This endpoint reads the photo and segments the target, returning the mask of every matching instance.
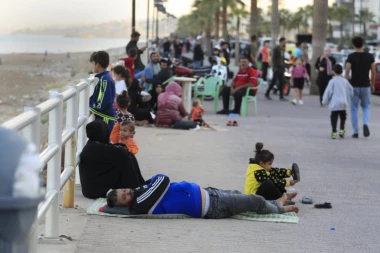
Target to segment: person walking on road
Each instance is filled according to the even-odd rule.
[[[347,59],[345,74],[345,78],[349,80],[354,89],[354,93],[351,102],[351,119],[354,132],[352,136],[354,138],[358,138],[359,133],[358,122],[358,113],[359,101],[363,111],[363,133],[364,137],[368,137],[370,134],[369,128],[368,126],[370,118],[370,104],[371,88],[373,92],[375,87],[376,73],[376,67],[373,55],[363,51],[364,39],[360,37],[356,37],[352,39],[352,43],[355,48],[355,52],[349,55]],[[369,73],[371,73],[371,81],[369,78]],[[351,79],[349,75],[352,71]]]
[[[283,90],[284,80],[284,68],[285,70],[284,54],[286,46],[286,39],[282,37],[279,41],[279,45],[276,46],[273,50],[272,61],[273,77],[271,82],[265,94],[265,96],[268,100],[272,100],[272,99],[269,94],[270,94],[271,89],[273,88],[277,81],[278,81],[278,88],[280,95],[280,101],[286,101],[288,100],[284,98]]]
[[[326,45],[324,49],[324,52],[321,57],[318,58],[315,64],[315,68],[318,73],[317,82],[317,84],[319,89],[320,103],[322,107],[322,105],[323,95],[328,84],[331,79],[332,79],[333,75],[333,67],[336,63],[335,59],[331,56],[331,52],[330,47]]]
[[[262,76],[264,81],[266,82],[267,80],[267,76],[269,65],[269,41],[265,41],[260,53],[261,53],[261,57],[262,65],[261,67],[262,71]]]
[[[137,56],[134,63],[135,73],[136,74],[139,72],[143,71],[145,69],[145,65],[142,63],[141,59],[141,55],[146,49],[146,47],[143,47],[139,49],[137,44],[139,40],[140,36],[140,33],[136,31],[133,31],[131,35],[131,39],[127,45],[126,48],[126,52],[128,55],[129,50],[133,48],[134,48],[138,51]]]

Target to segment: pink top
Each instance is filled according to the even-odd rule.
[[[262,62],[264,62],[268,63],[269,61],[269,49],[267,47],[263,47],[261,51],[262,57]]]
[[[292,71],[292,77],[295,78],[303,78],[307,72],[306,68],[304,66],[300,66],[296,65],[297,66],[293,66]]]

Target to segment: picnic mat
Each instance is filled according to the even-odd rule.
[[[150,215],[143,214],[137,215],[110,214],[109,213],[99,212],[99,208],[106,205],[106,198],[99,198],[89,206],[87,210],[87,214],[92,215],[109,216],[113,217],[128,218],[153,219],[179,219],[192,218],[186,215],[180,214],[172,214]],[[286,223],[290,223],[297,224],[299,220],[295,212],[290,213],[278,214],[264,214],[248,213],[244,213],[236,215],[231,218],[243,220],[260,221],[267,222]]]

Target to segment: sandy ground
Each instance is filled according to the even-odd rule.
[[[0,66],[0,124],[17,115],[23,111],[25,106],[34,106],[48,99],[48,90],[62,90],[69,85],[73,85],[78,84],[81,78],[86,78],[91,69],[91,65],[89,59],[91,52],[71,54],[69,58],[66,54],[53,54],[46,57],[42,54],[20,54],[0,55],[2,62]],[[124,48],[106,50],[110,53],[111,62],[115,62],[119,56],[124,55]]]

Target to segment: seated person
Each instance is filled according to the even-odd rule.
[[[246,212],[255,212],[259,214],[263,214],[293,212],[298,212],[298,207],[294,206],[283,206],[285,201],[286,197],[284,196],[275,201],[266,201],[261,196],[253,195],[246,195],[236,191],[227,191],[214,188],[201,188],[198,184],[184,181],[180,182],[170,182],[169,177],[161,174],[153,176],[148,185],[134,189],[112,189],[107,194],[107,205],[112,208],[116,206],[127,207],[135,214],[184,214],[196,218],[202,218],[217,219],[228,218],[234,215]]]
[[[157,75],[153,78],[153,84],[164,84],[167,80],[173,76],[172,72],[170,68],[169,60],[166,58],[162,58],[160,61],[161,65],[161,69]]]
[[[203,108],[200,100],[198,99],[193,101],[192,106],[193,106],[191,112],[189,116],[189,120],[196,122],[198,125],[208,127],[207,123],[203,120],[203,115],[205,114],[205,110]]]
[[[153,117],[152,119],[151,111],[149,108],[147,103],[143,101],[143,98],[141,94],[141,89],[137,80],[133,79],[130,87],[128,91],[128,92],[130,99],[130,104],[128,108],[128,111],[134,115],[136,121],[148,121],[149,125],[154,123]]]
[[[82,151],[80,155],[79,171],[83,195],[88,198],[96,199],[97,198],[105,198],[107,191],[111,188],[134,188],[143,185],[145,181],[141,174],[138,163],[134,155],[127,151],[125,145],[121,144],[114,145],[109,143],[109,133],[107,124],[100,120],[96,120],[86,125],[87,136],[89,139]]]
[[[135,131],[135,124],[131,121],[124,121],[118,125],[120,125],[120,132],[117,141],[117,143],[121,143],[126,145],[128,151],[133,154],[135,155],[137,154],[139,150],[137,145],[134,139]]]
[[[137,74],[135,76],[136,79],[141,79],[142,83],[145,83],[145,87],[147,91],[150,83],[151,84],[152,84],[155,77],[159,73],[161,69],[160,64],[160,60],[158,52],[152,52],[150,55],[150,63],[146,66],[144,70]]]
[[[115,66],[113,70],[115,83],[115,94],[116,96],[121,94],[124,91],[128,91],[127,87],[127,83],[129,86],[130,80],[130,72],[124,66],[118,65],[119,66]]]
[[[198,125],[194,122],[188,121],[184,121],[183,118],[189,115],[188,114],[185,109],[184,105],[180,97],[182,93],[182,88],[179,84],[175,82],[171,82],[170,84],[166,86],[165,91],[158,96],[158,109],[156,117],[156,126],[165,127],[172,127],[173,125],[177,125],[183,123],[185,126],[187,122],[192,123],[187,129],[194,128]]]
[[[164,90],[163,85],[159,84],[154,84],[152,89],[149,92],[150,96],[151,94],[151,100],[150,98],[149,103],[150,107],[155,114],[157,113],[158,105],[158,97]]]
[[[220,57],[220,47],[221,46],[217,45],[213,48],[213,50],[211,54],[208,59],[210,64],[213,65],[213,58],[216,57]]]
[[[246,95],[246,91],[248,87],[255,87],[258,85],[257,72],[254,68],[249,67],[249,59],[244,55],[240,60],[240,66],[239,70],[234,79],[231,85],[231,87],[225,86],[222,91],[223,103],[223,109],[217,113],[220,114],[226,114],[230,113],[229,108],[229,104],[230,96],[234,96],[235,108],[231,113],[240,114],[240,111],[243,97]],[[252,90],[250,94],[253,96],[257,94],[257,90]]]
[[[259,195],[263,197],[267,200],[274,200],[279,198],[284,195],[286,191],[285,187],[292,186],[298,182],[299,178],[299,169],[294,167],[292,169],[288,169],[272,168],[272,164],[274,160],[274,155],[268,150],[263,150],[263,143],[256,143],[256,155],[254,159],[250,159],[250,163],[247,169],[246,173],[245,190],[245,194],[254,194]],[[287,201],[295,197],[297,193],[286,194]],[[293,176],[293,180],[287,181],[285,178],[291,177],[289,176]]]
[[[124,65],[125,69],[128,69],[130,73],[130,76],[133,80],[134,76],[134,61],[135,61],[137,57],[137,53],[138,53],[136,48],[132,48],[128,50],[128,57],[124,58],[119,58],[119,60],[124,61]]]

